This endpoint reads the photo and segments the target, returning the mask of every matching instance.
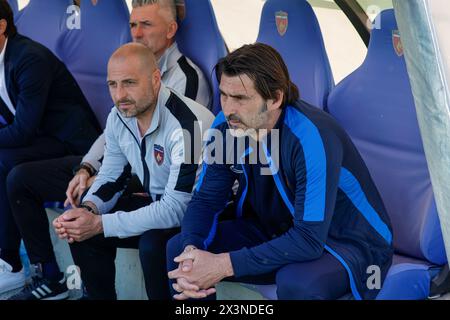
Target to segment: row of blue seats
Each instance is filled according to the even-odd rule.
[[[71,12],[68,8],[73,4],[73,0],[30,0],[29,4],[16,16],[16,23],[19,32],[45,45],[64,61],[75,77],[103,125],[110,109],[104,107],[111,105],[105,83],[107,62],[112,52],[120,45],[131,40],[128,24],[129,14],[125,0],[109,1],[98,1],[95,6],[88,0],[81,0],[80,29],[69,29],[67,25]],[[304,0],[296,2],[300,7],[289,11],[289,27],[284,35],[280,36],[276,27],[276,12],[278,6],[290,5],[293,1],[268,1],[262,14],[260,30],[257,41],[270,44],[281,52],[291,71],[294,82],[301,88],[302,98],[314,105],[325,107],[327,97],[333,85],[333,78],[317,20],[309,4]],[[227,54],[226,46],[221,35],[209,0],[185,0],[186,16],[180,23],[177,40],[181,51],[195,62],[209,79],[214,92],[213,112],[217,113],[220,109],[218,102],[218,86],[211,71],[218,59]],[[301,60],[296,58],[300,55],[309,55]],[[306,43],[308,50],[304,50]]]
[[[430,179],[419,130],[405,61],[397,43],[398,32],[393,9],[381,13],[381,29],[373,29],[366,59],[359,68],[335,86],[318,21],[307,0],[267,0],[262,12],[258,41],[270,44],[280,52],[287,64],[293,80],[298,86],[303,100],[329,111],[349,133],[367,164],[392,220],[396,253],[393,264],[380,295],[379,299],[425,299],[429,293],[431,279],[443,264],[447,263],[444,246]],[[69,66],[103,124],[109,111],[110,99],[104,82],[107,62],[110,55],[120,44],[129,41],[128,20],[128,10],[124,1],[101,1],[94,7],[89,0],[82,0],[81,31],[68,30],[65,26],[67,15],[66,10],[71,0],[30,0],[29,6],[17,16],[17,25],[20,32],[46,44]],[[214,94],[214,112],[219,110],[217,83],[212,74],[212,69],[218,59],[228,53],[221,35],[209,0],[185,0],[186,18],[181,22],[177,40],[182,51],[196,63],[210,79]],[[276,299],[274,287],[260,287],[264,296]],[[277,28],[277,19],[285,18],[289,19],[286,31]]]

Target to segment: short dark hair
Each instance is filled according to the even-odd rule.
[[[276,99],[275,92],[279,90],[284,93],[284,98],[282,104],[283,107],[288,104],[293,105],[299,98],[299,92],[297,86],[291,81],[287,67],[281,56],[275,49],[268,45],[260,43],[245,45],[236,50],[219,60],[215,68],[216,76],[219,84],[223,73],[227,76],[237,76],[245,74],[253,80],[255,88],[264,100]]]
[[[14,19],[13,12],[7,0],[0,0],[0,20],[5,19],[7,23],[7,27],[5,33],[5,37],[13,36],[18,32],[14,23]]]

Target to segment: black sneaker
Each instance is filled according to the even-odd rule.
[[[48,279],[36,276],[32,278],[32,283],[28,285],[19,293],[9,298],[9,300],[63,300],[69,298],[69,291],[67,287],[66,282],[65,276],[59,281],[52,281]]]

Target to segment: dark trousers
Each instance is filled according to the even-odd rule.
[[[115,237],[105,238],[102,234],[82,242],[75,243],[70,246],[73,258],[76,265],[80,267],[81,277],[86,287],[89,299],[98,300],[115,300],[117,297],[115,289],[115,262],[117,248],[138,248],[146,287],[147,294],[150,299],[163,300],[170,299],[170,293],[167,284],[168,282],[165,249],[168,240],[180,231],[179,227],[172,229],[150,230],[139,236],[120,239]],[[132,211],[150,204],[149,198],[130,195],[121,197],[112,212],[119,211]]]
[[[8,179],[8,195],[9,201],[14,218],[23,240],[31,263],[41,263],[56,262],[50,235],[49,230],[49,222],[44,206],[44,202],[63,202],[66,197],[65,193],[69,182],[73,177],[72,169],[81,162],[82,156],[69,156],[61,158],[32,162],[22,164],[15,167],[10,173]]]
[[[19,251],[21,237],[10,208],[10,204],[8,196],[8,189],[12,188],[17,181],[15,176],[10,174],[13,169],[18,165],[29,162],[58,157],[62,157],[69,154],[66,147],[56,139],[50,138],[37,138],[30,146],[17,148],[6,148],[0,149],[0,249],[15,250]]]
[[[341,297],[350,291],[348,276],[345,269],[338,260],[328,253],[324,253],[321,258],[312,261],[289,264],[269,274],[258,275],[254,276],[247,276],[239,278],[227,278],[223,280],[257,284],[277,284],[277,294],[279,299],[286,300],[297,300],[316,299],[333,300]],[[244,247],[250,248],[271,240],[252,220],[238,219],[219,222],[214,239],[207,251],[214,253],[220,253],[238,250]],[[168,242],[167,249],[167,259],[168,271],[176,269],[179,265],[172,260],[183,251],[180,234],[178,234]],[[172,288],[173,281],[170,281],[170,289],[172,295],[176,293]],[[209,298],[215,298],[214,295]]]

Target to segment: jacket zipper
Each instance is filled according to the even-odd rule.
[[[141,160],[143,167],[144,180],[143,183],[144,188],[147,194],[150,195],[150,178],[149,169],[147,164],[145,160],[146,150],[146,138],[152,133],[145,135],[142,139],[142,143],[140,144],[138,139],[136,137],[132,131],[118,114],[119,118],[123,124],[127,129],[133,137],[138,145],[139,149],[141,153]]]

